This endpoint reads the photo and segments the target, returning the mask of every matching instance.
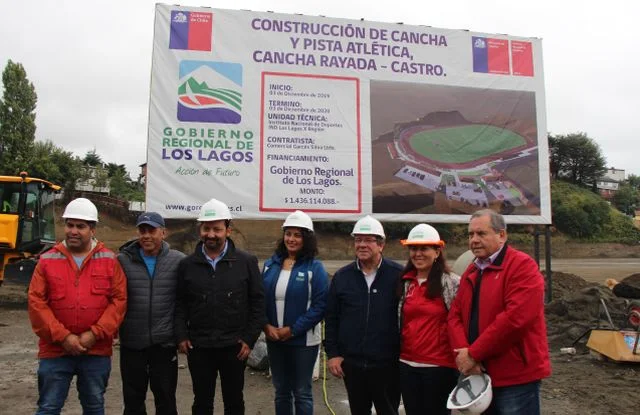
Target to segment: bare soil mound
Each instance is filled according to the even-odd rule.
[[[549,343],[552,349],[567,346],[572,346],[575,342],[577,346],[585,346],[589,329],[600,327],[612,327],[602,303],[601,298],[605,304],[615,328],[623,329],[628,327],[627,315],[628,301],[617,297],[606,287],[600,284],[588,282],[578,276],[569,273],[553,272],[552,279],[553,301],[546,305],[545,310],[547,320]]]
[[[634,273],[623,279],[622,282],[638,287],[640,287],[640,273]]]

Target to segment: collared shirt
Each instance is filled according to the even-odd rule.
[[[496,258],[502,250],[504,246],[504,244],[499,247],[499,248],[496,252],[491,255],[486,259],[482,260],[484,259],[476,258],[474,261],[474,265],[482,271],[485,269],[494,262]]]
[[[382,263],[382,255],[380,259],[380,260],[375,269],[369,273],[366,273],[362,270],[359,259],[356,259],[356,265],[358,269],[362,272],[368,287],[370,289],[372,284],[375,279],[376,274]]]
[[[223,258],[227,251],[228,247],[228,243],[225,239],[225,244],[221,253],[214,259],[213,259],[207,254],[204,243],[203,245],[202,243],[202,251],[206,260],[210,263],[214,270],[215,271],[216,266],[219,261]]]

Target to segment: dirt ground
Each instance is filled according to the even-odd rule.
[[[605,278],[625,279],[629,275],[628,282],[640,283],[640,276],[631,276],[640,270],[640,250],[636,247],[622,249],[614,245],[569,247],[555,245],[552,264],[554,300],[546,308],[553,375],[542,382],[542,414],[638,414],[638,394],[640,383],[640,365],[614,363],[593,358],[584,344],[586,337],[576,344],[577,355],[560,354],[560,348],[569,346],[587,329],[604,323],[604,316],[599,307],[599,298],[605,299],[616,324],[624,324],[626,320],[624,301],[613,297],[603,283]],[[27,316],[25,288],[6,282],[0,288],[0,398],[0,414],[25,414],[35,412],[37,397],[37,338],[32,332]],[[273,388],[266,373],[247,369],[245,380],[246,411],[248,415],[273,413]],[[115,414],[123,412],[117,347],[114,353],[112,374],[106,397],[107,414]],[[192,399],[191,382],[185,358],[181,355],[177,398],[180,414],[189,413]],[[328,376],[326,383],[327,399],[335,414],[349,414],[345,390],[341,381]],[[108,223],[98,230],[98,236],[114,249],[133,235],[133,226]],[[346,262],[341,255],[349,255],[349,243],[337,237],[324,245],[325,257],[338,257],[324,262],[329,272],[333,271]],[[325,404],[323,390],[324,383],[322,377],[314,383],[314,411],[319,414],[331,413]],[[65,409],[64,414],[82,414],[73,385]],[[252,243],[252,248],[259,252],[269,252],[273,245],[273,240],[266,237]],[[221,396],[218,389],[216,396],[216,413],[222,413]],[[390,250],[390,256],[403,260],[403,250]],[[180,237],[180,241],[186,245],[193,244],[195,238]],[[277,236],[279,226],[275,225],[266,229]],[[247,240],[241,231],[234,237],[240,241]],[[148,402],[149,413],[153,413],[153,404],[150,394]],[[465,251],[463,246],[449,252],[459,252]]]

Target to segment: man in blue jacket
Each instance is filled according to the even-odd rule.
[[[344,379],[352,415],[370,415],[372,403],[378,415],[397,415],[400,397],[398,385],[399,333],[397,317],[398,295],[398,286],[403,266],[382,257],[385,240],[385,234],[381,223],[367,214],[355,224],[352,234],[355,244],[356,260],[336,272],[331,283],[325,320],[326,324],[325,350],[329,359],[328,364],[330,372],[336,377]]]

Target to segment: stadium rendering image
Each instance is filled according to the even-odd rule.
[[[372,153],[374,169],[373,192],[373,211],[380,213],[388,213],[400,210],[405,213],[470,213],[482,207],[498,208],[503,214],[539,214],[540,208],[539,194],[537,136],[534,97],[511,91],[499,91],[489,96],[471,88],[431,87],[426,99],[416,97],[416,105],[434,109],[410,121],[395,121],[390,130],[373,136]],[[447,101],[438,99],[438,95],[449,93],[456,89],[456,95],[463,98],[452,105],[455,110],[446,110],[438,104]],[[492,114],[489,109],[493,100],[503,100],[517,106],[510,111],[495,106]],[[372,104],[372,121],[376,114]],[[384,95],[389,99],[389,88]]]

